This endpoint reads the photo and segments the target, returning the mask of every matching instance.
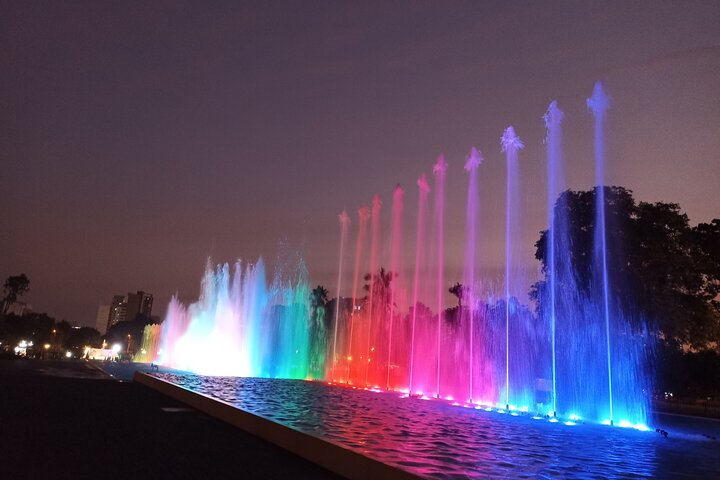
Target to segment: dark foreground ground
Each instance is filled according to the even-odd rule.
[[[331,473],[279,448],[184,406],[138,384],[113,378],[83,361],[0,359],[0,478],[35,479],[212,479],[216,478],[301,479],[337,478]]]

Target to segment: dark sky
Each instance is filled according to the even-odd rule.
[[[155,313],[163,313],[171,293],[194,298],[207,255],[218,261],[275,256],[279,239],[302,251],[314,280],[335,289],[339,211],[348,207],[356,226],[356,208],[379,192],[389,216],[392,189],[398,181],[406,186],[406,210],[415,211],[416,179],[443,151],[448,161],[448,277],[458,277],[463,246],[465,175],[461,167],[472,144],[484,151],[486,159],[480,170],[482,266],[493,279],[502,262],[505,169],[498,142],[503,129],[512,123],[527,146],[521,153],[528,266],[532,269],[531,247],[544,225],[545,177],[542,113],[554,98],[565,111],[567,177],[570,188],[588,188],[593,184],[592,118],[584,105],[596,79],[602,79],[613,103],[609,113],[607,181],[633,189],[636,199],[679,202],[694,223],[720,216],[720,1],[643,2],[347,2],[0,2],[0,277],[25,272],[32,281],[28,299],[36,310],[82,324],[94,324],[98,303],[108,303],[113,294],[143,289],[156,295]]]

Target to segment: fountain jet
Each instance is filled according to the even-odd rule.
[[[599,80],[595,85],[592,97],[587,99],[587,106],[592,112],[595,119],[595,140],[594,144],[596,168],[596,211],[595,258],[600,264],[602,275],[603,307],[603,315],[605,320],[606,336],[607,362],[609,404],[610,423],[614,423],[613,409],[612,372],[610,326],[609,286],[607,264],[607,243],[605,205],[604,166],[604,146],[603,131],[606,114],[609,104],[609,99],[603,91],[602,84]]]
[[[418,306],[418,299],[420,284],[420,277],[421,271],[420,267],[423,254],[424,219],[428,201],[429,187],[424,172],[418,180],[417,183],[419,190],[418,205],[417,228],[415,271],[414,285],[413,290],[413,304],[412,324],[411,339],[410,372],[409,387],[411,394],[413,391],[413,376],[415,343],[415,336]]]
[[[340,311],[341,288],[343,268],[344,250],[350,218],[344,209],[339,216],[340,230],[340,241],[338,267],[337,294],[335,308],[335,316],[333,340],[333,353],[332,357],[333,361],[332,376],[334,382],[337,362],[336,352],[337,344],[338,324],[340,319],[339,315]]]
[[[506,248],[505,271],[505,352],[506,360],[505,371],[506,375],[505,382],[506,394],[505,398],[506,408],[509,409],[510,383],[510,341],[510,334],[509,330],[510,320],[510,291],[511,273],[515,260],[512,245],[512,223],[519,221],[515,217],[517,213],[519,190],[519,176],[518,151],[525,146],[516,134],[513,127],[509,126],[505,130],[501,138],[502,151],[506,154],[507,177],[506,198]]]

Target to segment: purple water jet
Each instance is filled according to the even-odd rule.
[[[507,176],[506,199],[506,224],[505,295],[505,370],[506,374],[505,383],[506,394],[505,399],[506,409],[510,404],[510,315],[511,293],[511,274],[517,260],[514,255],[513,234],[513,227],[518,223],[519,193],[519,174],[518,151],[525,146],[516,134],[513,127],[509,126],[505,130],[501,138],[502,151],[506,153]]]

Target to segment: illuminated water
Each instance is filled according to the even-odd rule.
[[[473,147],[465,162],[468,178],[463,272],[457,307],[445,308],[443,297],[456,279],[446,279],[443,269],[445,250],[445,242],[444,212],[457,206],[445,206],[444,185],[447,165],[442,155],[433,167],[435,194],[421,175],[416,219],[402,208],[406,193],[400,185],[395,188],[390,212],[383,220],[380,196],[374,195],[371,209],[360,206],[355,226],[344,210],[340,216],[338,250],[327,255],[338,256],[337,283],[329,288],[336,297],[326,308],[319,307],[304,264],[299,258],[282,254],[274,263],[273,273],[266,272],[264,260],[206,267],[198,301],[186,306],[173,298],[162,326],[158,351],[142,357],[170,367],[210,375],[329,380],[355,386],[401,391],[408,390],[413,394],[524,409],[542,416],[555,413],[565,421],[576,415],[595,422],[647,424],[652,383],[652,339],[644,329],[641,312],[632,312],[634,322],[612,302],[610,283],[617,289],[622,279],[608,277],[606,237],[613,227],[605,222],[604,204],[606,188],[596,188],[596,226],[586,243],[594,245],[589,284],[579,285],[577,271],[583,260],[573,256],[565,194],[560,193],[562,150],[560,128],[561,113],[554,102],[545,117],[548,136],[548,284],[538,287],[539,306],[528,303],[528,279],[525,274],[526,236],[519,230],[525,204],[520,151],[523,145],[512,126],[506,129],[499,145],[504,153],[507,170],[504,278],[489,280],[477,261],[487,235],[479,219],[483,156]],[[597,86],[590,105],[596,118],[595,154],[599,182],[603,182],[603,130],[607,98]],[[424,228],[431,197],[433,201],[433,229]],[[354,263],[346,252],[349,236],[355,235]],[[402,263],[413,253],[415,270],[405,269]],[[340,298],[348,283],[352,283],[352,298]],[[494,282],[505,286],[499,293],[487,287]],[[368,223],[372,240],[366,245]],[[390,226],[383,236],[382,224]]]
[[[426,477],[437,478],[673,478],[716,478],[720,469],[720,443],[701,436],[680,434],[669,428],[670,436],[665,438],[653,431],[647,432],[582,423],[581,419],[570,425],[534,419],[529,415],[515,416],[460,406],[451,406],[451,402],[405,398],[395,393],[379,393],[304,381],[165,374],[156,375],[186,388],[203,393],[282,424],[362,453],[368,456]],[[720,435],[720,424],[714,427]]]

